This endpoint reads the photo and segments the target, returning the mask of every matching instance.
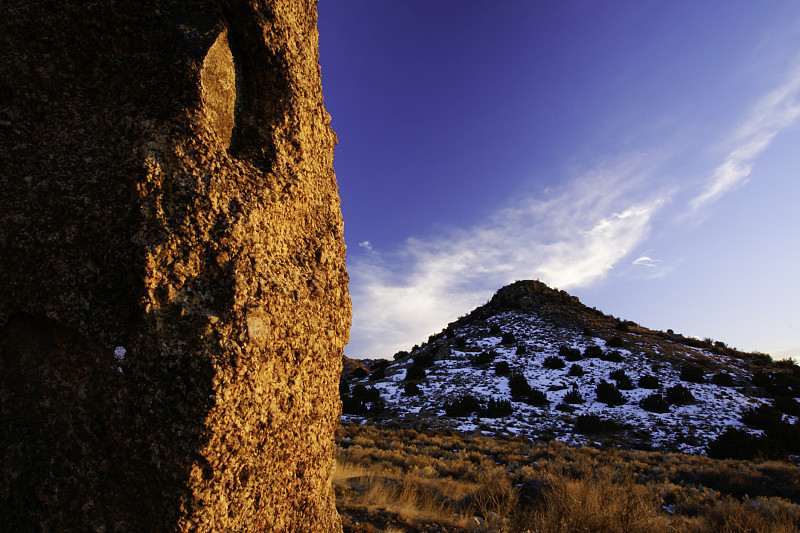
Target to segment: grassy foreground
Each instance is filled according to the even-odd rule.
[[[469,531],[522,532],[800,532],[800,467],[791,463],[771,461],[757,462],[711,459],[705,456],[567,446],[560,442],[461,434],[449,432],[344,424],[337,431],[337,465],[334,478],[338,508],[346,531],[362,533],[435,531],[448,533]]]

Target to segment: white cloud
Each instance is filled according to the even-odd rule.
[[[662,261],[651,258],[647,256],[642,256],[632,261],[631,265],[643,266],[649,268],[657,268],[657,263],[660,263]]]
[[[666,193],[643,187],[651,170],[643,157],[637,156],[613,165],[600,166],[546,199],[527,199],[497,213],[488,220],[467,230],[458,230],[429,239],[409,239],[399,251],[387,254],[374,252],[352,258],[349,267],[354,311],[353,340],[345,353],[357,357],[386,357],[398,350],[409,348],[410,342],[421,342],[461,314],[483,303],[500,287],[517,279],[538,279],[552,286],[564,289],[587,285],[603,277],[647,237],[654,216],[668,200]]]
[[[373,247],[370,241],[367,241],[369,240],[358,243],[358,246],[368,252],[372,252],[373,251]]]
[[[715,201],[721,196],[746,184],[752,171],[752,161],[769,146],[772,141],[781,131],[795,123],[800,115],[800,66],[797,66],[789,77],[788,81],[765,96],[754,106],[747,119],[738,129],[733,136],[731,143],[733,147],[729,152],[725,160],[715,170],[704,191],[695,197],[690,204],[693,211],[697,211],[701,208]]]

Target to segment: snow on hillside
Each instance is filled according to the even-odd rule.
[[[426,368],[426,377],[418,381],[419,395],[404,395],[406,373],[414,363],[413,355],[387,366],[384,378],[370,381],[367,377],[350,381],[351,388],[359,383],[378,389],[390,417],[408,420],[423,419],[437,426],[493,434],[517,434],[534,438],[547,435],[570,444],[585,444],[598,437],[590,433],[582,434],[575,431],[576,419],[582,415],[594,415],[628,425],[624,431],[628,442],[638,446],[695,453],[700,452],[728,426],[741,427],[738,416],[742,410],[760,405],[764,400],[746,395],[740,387],[681,381],[679,372],[655,343],[635,343],[636,335],[628,335],[623,347],[609,347],[604,339],[586,335],[568,327],[559,327],[530,310],[505,312],[490,317],[478,325],[474,322],[455,325],[452,334],[465,340],[456,346],[452,343],[427,347],[434,356],[433,365]],[[513,412],[506,416],[491,418],[473,414],[463,417],[447,417],[445,405],[466,394],[474,396],[484,404],[491,398],[511,401]],[[638,405],[641,400],[654,393],[664,394],[669,388],[679,384],[687,388],[696,401],[689,405],[672,405],[666,413],[649,412]],[[588,346],[598,346],[606,353],[614,349],[619,352],[621,362],[583,357],[556,370],[542,366],[548,356],[558,356],[561,345],[578,349],[583,354]],[[546,394],[549,405],[537,406],[512,398],[508,375],[497,375],[496,364],[505,361],[513,374],[522,374],[531,387]],[[621,370],[630,377],[634,388],[621,391],[626,403],[613,407],[598,401],[596,390],[602,379],[612,384],[611,372]],[[717,360],[739,385],[748,378],[737,359],[686,346],[680,346],[687,361],[701,357]],[[657,390],[638,387],[640,378],[648,374],[658,379]],[[473,361],[478,354],[492,350],[497,354],[490,363],[476,366]],[[564,404],[565,396],[575,390],[584,403]],[[516,342],[504,344],[497,334],[498,326],[504,334],[513,333]],[[586,373],[582,376],[568,375],[573,364],[579,365]],[[373,415],[343,415],[344,420],[356,421]],[[487,331],[493,324],[495,335],[489,335]]]

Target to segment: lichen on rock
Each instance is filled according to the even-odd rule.
[[[19,531],[340,531],[331,484],[334,455],[333,432],[339,416],[338,381],[350,320],[341,213],[332,159],[336,139],[322,101],[315,2],[281,0],[148,0],[136,4],[9,0],[0,5],[0,189],[0,447],[0,529]]]

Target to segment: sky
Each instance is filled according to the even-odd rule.
[[[318,3],[323,94],[338,138],[334,161],[342,204],[353,310],[352,336],[344,354],[356,358],[390,358],[398,350],[411,348],[491,298],[500,287],[517,280],[535,279],[579,297],[584,304],[650,328],[721,341],[743,350],[769,353],[775,358],[800,356],[800,1],[684,0],[391,1],[323,0]]]

